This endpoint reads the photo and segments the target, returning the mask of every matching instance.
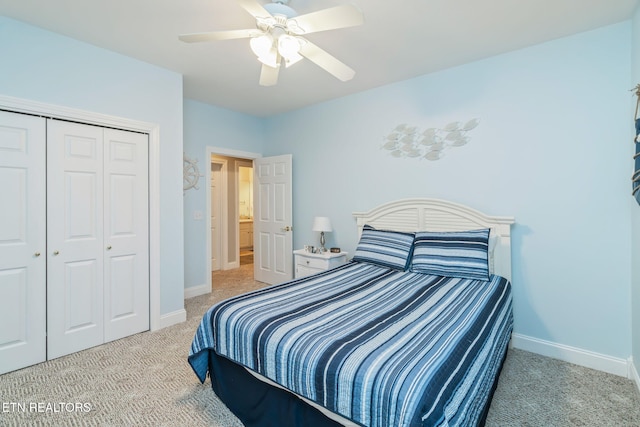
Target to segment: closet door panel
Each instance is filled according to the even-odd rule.
[[[14,113],[0,112],[0,202],[3,206],[0,210],[0,374],[41,362],[46,359],[46,263],[44,254],[46,249],[45,234],[46,230],[45,161],[45,119]]]
[[[105,129],[105,222],[104,226],[105,248],[105,341],[110,341],[144,331],[149,330],[149,299],[148,214],[148,135],[109,129]]]
[[[71,261],[64,264],[65,271],[64,284],[64,306],[72,308],[64,313],[65,319],[64,330],[66,334],[71,334],[77,331],[87,328],[93,328],[96,324],[96,301],[99,299],[95,292],[98,287],[96,282],[99,266],[97,260],[82,260],[80,261]]]
[[[48,264],[47,281],[48,359],[54,358],[104,343],[103,276],[103,150],[103,128],[53,120],[49,120],[47,130],[47,180]]]

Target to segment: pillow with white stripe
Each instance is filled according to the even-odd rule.
[[[411,252],[413,247],[414,233],[399,232],[386,230],[378,230],[371,226],[365,224],[363,228],[362,234],[353,258],[354,261],[365,262],[405,271],[409,265]]]
[[[452,277],[476,279],[489,281],[489,237],[490,229],[485,229],[456,232],[416,232],[411,267],[412,272]]]

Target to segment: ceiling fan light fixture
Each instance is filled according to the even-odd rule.
[[[287,68],[303,59],[303,58],[300,54],[296,53],[296,54],[289,57],[285,57],[283,56],[285,60],[285,67]]]
[[[250,46],[255,55],[259,57],[268,55],[273,48],[274,42],[273,38],[270,34],[266,33],[259,36],[251,38],[250,42]]]
[[[281,54],[286,57],[288,55],[293,55],[298,53],[300,49],[300,44],[297,38],[293,36],[288,35],[284,34],[286,35],[281,35],[278,39],[278,49]]]
[[[265,54],[258,56],[258,60],[265,65],[274,68],[278,67],[280,58],[276,49],[272,47],[272,49],[265,53]]]
[[[302,59],[302,57],[299,52],[301,48],[301,44],[298,38],[293,36],[284,34],[278,38],[278,51],[281,56],[285,59],[286,68],[296,63]]]

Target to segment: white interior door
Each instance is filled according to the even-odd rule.
[[[46,191],[45,120],[38,117],[0,111],[0,202],[3,206],[0,210],[0,374],[14,370],[46,360]]]
[[[53,120],[49,120],[47,130],[47,214],[48,266],[47,277],[48,359],[54,358],[104,343],[103,274],[103,253],[104,249],[103,230],[103,150],[103,128]]]
[[[293,278],[292,231],[292,155],[283,155],[272,157],[254,159],[254,250],[254,276],[256,280],[272,284],[279,283]]]
[[[104,305],[105,322],[104,339],[107,342],[144,331],[149,330],[149,273],[148,184],[148,135],[111,129],[104,129]]]

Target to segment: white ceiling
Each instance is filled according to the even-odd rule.
[[[178,34],[223,30],[255,28],[255,20],[233,0],[0,0],[0,14],[168,69],[184,74],[184,96],[228,109],[261,117],[276,114],[465,63],[629,19],[640,0],[352,0],[364,12],[364,26],[310,34],[307,38],[354,69],[357,75],[351,80],[343,83],[306,59],[287,69],[281,69],[277,86],[263,87],[258,84],[261,67],[245,39],[189,44],[178,41]],[[291,0],[289,4],[299,15],[349,2],[344,0]],[[269,0],[257,0],[264,4]]]

